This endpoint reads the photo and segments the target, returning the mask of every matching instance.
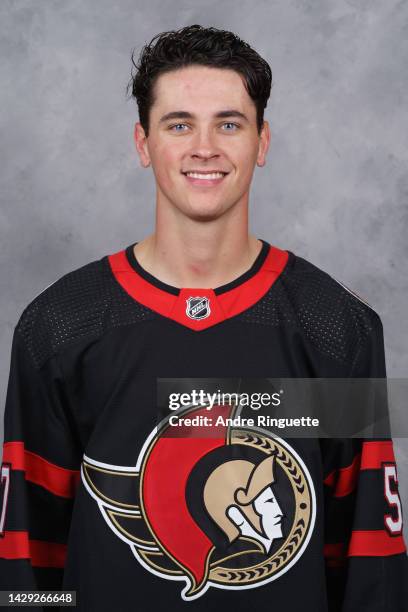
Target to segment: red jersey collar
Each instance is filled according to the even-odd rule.
[[[262,240],[262,248],[251,268],[233,281],[214,289],[208,288],[178,288],[164,283],[142,268],[135,257],[133,249],[135,243],[116,253],[107,256],[113,275],[125,291],[140,304],[195,331],[201,331],[236,315],[249,308],[262,298],[280,275],[288,260],[288,252],[279,249]]]

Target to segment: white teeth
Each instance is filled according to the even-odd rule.
[[[190,177],[198,179],[211,180],[222,178],[224,175],[224,173],[217,172],[215,173],[207,174],[203,174],[191,172],[187,172],[186,175]]]

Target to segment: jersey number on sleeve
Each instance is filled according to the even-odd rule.
[[[398,482],[396,468],[395,464],[386,464],[383,466],[384,470],[384,491],[386,500],[391,507],[396,508],[396,518],[390,514],[385,515],[384,519],[385,525],[391,536],[392,535],[398,535],[402,533],[402,509],[397,487],[398,487]],[[393,491],[391,487],[391,480],[393,483]]]

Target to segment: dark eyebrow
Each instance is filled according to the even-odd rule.
[[[187,111],[174,111],[168,113],[161,117],[159,121],[161,123],[174,119],[194,119],[195,117],[193,114]],[[249,121],[245,114],[237,110],[231,109],[220,111],[213,116],[216,118],[228,118],[235,117],[240,118],[247,122]]]

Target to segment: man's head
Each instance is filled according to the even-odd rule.
[[[231,69],[242,75],[246,89],[256,108],[256,120],[259,135],[263,125],[263,116],[270,94],[272,83],[272,74],[269,64],[245,42],[231,32],[209,27],[205,28],[199,25],[191,25],[176,31],[164,32],[155,36],[141,51],[138,62],[136,62],[132,52],[132,61],[135,71],[128,85],[128,90],[137,102],[140,122],[147,137],[149,133],[149,114],[156,98],[155,85],[160,75],[189,66],[204,66],[222,69]]]
[[[155,37],[141,52],[136,74],[132,78],[132,94],[138,102],[140,123],[135,126],[136,145],[143,167],[152,165],[158,189],[158,203],[165,202],[176,212],[196,220],[214,220],[239,203],[246,204],[255,164],[263,167],[269,143],[269,127],[262,117],[271,89],[271,72],[267,63],[244,42],[230,32],[193,25],[176,32],[165,32]]]

